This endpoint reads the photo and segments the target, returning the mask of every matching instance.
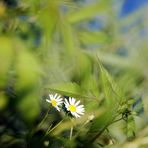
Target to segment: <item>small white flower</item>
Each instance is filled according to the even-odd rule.
[[[51,103],[51,105],[57,109],[59,112],[60,110],[59,106],[62,105],[63,101],[63,100],[59,94],[58,96],[57,92],[55,95],[49,94],[50,99],[46,99],[47,102]]]
[[[69,97],[69,102],[66,98],[64,103],[66,108],[74,117],[78,118],[79,117],[81,116],[79,115],[83,115],[85,111],[84,109],[84,105],[79,105],[80,101],[80,100],[76,102],[75,98],[73,98]]]

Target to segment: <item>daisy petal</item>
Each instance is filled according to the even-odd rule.
[[[72,99],[73,98],[69,97],[69,103],[72,104]]]
[[[67,100],[66,98],[64,104],[69,105],[69,102]]]
[[[69,97],[69,100],[65,99],[64,103],[65,107],[67,110],[68,111],[73,115],[71,116],[75,116],[73,117],[78,118],[82,115],[84,115],[85,109],[84,110],[84,105],[78,105],[80,104],[80,100],[76,101],[75,98],[71,97]]]
[[[50,103],[51,101],[47,99],[45,100]]]
[[[72,104],[75,104],[75,100],[76,99],[72,98]]]
[[[49,94],[50,99],[54,98],[53,97],[53,95],[51,94]]]
[[[61,96],[60,95],[55,99],[59,100]]]
[[[59,112],[60,110],[59,105],[60,107],[63,102],[63,99],[59,97],[61,96],[56,93],[55,95],[51,94],[49,94],[50,99],[46,99],[47,102],[51,103],[51,105],[57,109]]]
[[[78,106],[80,102],[80,100],[76,102],[75,105]]]
[[[56,98],[58,94],[56,93],[54,96],[54,100]]]

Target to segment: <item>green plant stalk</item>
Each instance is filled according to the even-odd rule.
[[[52,128],[51,127],[52,125],[49,126],[46,132],[42,138],[43,141],[46,136],[47,136],[56,128],[65,120],[63,119]]]
[[[64,120],[63,118],[59,123],[57,123],[52,129],[51,128],[47,134],[44,135],[46,136],[50,133],[61,124]]]
[[[101,135],[107,128],[111,123],[108,124],[100,131],[89,141],[92,143],[99,137],[101,136]]]
[[[86,125],[90,122],[89,118],[88,120],[84,122],[84,123],[80,128],[78,132],[73,136],[73,140],[74,139],[79,135],[81,131],[85,126]]]
[[[113,144],[115,144],[115,142],[110,133],[108,128],[106,128],[106,132],[107,131],[111,141],[112,141]]]
[[[73,126],[71,126],[70,132],[70,136],[69,137],[71,141],[72,138],[73,130]]]
[[[47,118],[50,110],[49,108],[44,117],[39,124],[38,124],[36,129],[39,129]]]
[[[43,119],[41,121],[31,132],[29,137],[31,138],[35,132],[39,129],[47,118],[50,110],[49,108],[45,115]]]
[[[102,130],[98,132],[90,141],[92,144],[97,138],[100,137],[101,135],[105,130],[107,130],[107,129],[110,125],[116,121],[117,123],[119,121],[122,119],[120,118],[119,120],[115,120],[116,117],[116,114],[109,123],[105,125],[104,127],[102,128]],[[115,120],[115,121],[114,120]]]

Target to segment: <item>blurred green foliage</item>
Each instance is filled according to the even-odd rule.
[[[147,147],[148,130],[147,129],[148,118],[147,114],[148,110],[148,88],[147,84],[148,80],[148,73],[147,69],[148,65],[148,53],[146,39],[139,32],[147,25],[145,7],[123,19],[118,19],[117,10],[113,8],[113,0],[101,0],[88,5],[84,3],[80,5],[76,2],[72,0],[17,0],[13,1],[5,0],[1,0],[0,3],[0,146],[4,148],[11,147],[51,147],[55,148],[60,147],[108,147],[129,147],[133,146],[138,147]],[[57,112],[50,106],[45,101],[49,93],[56,93],[56,92],[64,96],[79,98],[84,105],[86,111],[84,116],[79,119],[69,119],[65,114]],[[103,28],[93,31],[89,28],[84,27],[87,22],[99,15],[103,24]],[[134,25],[128,31],[124,31],[124,28],[130,25],[133,21],[142,16],[144,20]],[[72,126],[74,128],[71,140],[70,135]]]

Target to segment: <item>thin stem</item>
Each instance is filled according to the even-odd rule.
[[[70,130],[70,137],[69,135],[70,141],[72,139],[73,129],[73,125]]]
[[[93,138],[89,141],[93,143],[97,138],[101,136],[101,135],[104,131],[105,130],[106,130],[109,125],[111,125],[115,118],[114,116],[111,121],[106,124],[94,137],[91,137]]]
[[[52,126],[52,123],[48,128],[45,134],[45,136],[48,134]]]
[[[114,123],[123,119],[124,118],[119,118],[121,119],[118,119],[114,121],[114,120],[110,123],[109,123],[99,132],[91,139],[91,142],[93,142],[103,133],[106,128],[107,130],[107,127],[113,123]]]
[[[49,126],[46,132],[42,138],[43,139],[50,133],[57,127],[65,120],[63,119],[52,128],[51,127],[52,125]]]
[[[37,126],[37,129],[40,128],[48,116],[50,110],[49,108],[45,115],[43,119],[41,121]]]
[[[59,123],[58,123],[50,130],[49,131],[47,134],[51,133],[54,129],[58,127],[64,120],[63,118]]]
[[[84,124],[80,127],[78,132],[73,136],[73,139],[76,138],[85,126],[86,125],[90,122],[90,120],[86,120],[88,121],[84,122]]]
[[[115,143],[112,137],[108,128],[106,128],[107,133],[108,132],[110,139],[111,140],[114,145]]]
[[[103,128],[102,129],[102,130],[97,133],[97,134],[89,141],[93,143],[104,131],[110,124],[108,124]]]
[[[113,121],[111,124],[112,124],[121,120],[125,118],[122,117],[118,119]]]
[[[32,137],[35,132],[39,129],[47,118],[50,110],[49,108],[45,115],[43,119],[41,121],[36,127],[36,128],[33,129],[30,134],[30,137]]]

